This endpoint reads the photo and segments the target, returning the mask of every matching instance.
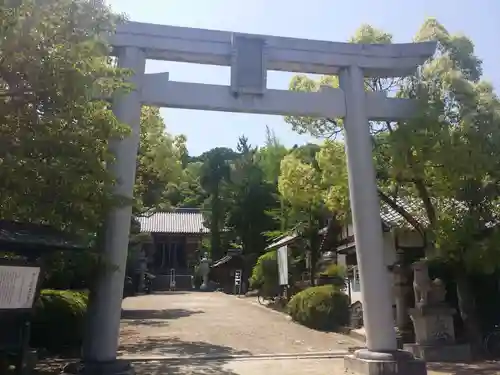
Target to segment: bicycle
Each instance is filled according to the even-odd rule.
[[[264,294],[262,290],[260,289],[257,296],[259,304],[266,306],[270,303],[275,303],[284,299],[283,295],[282,290],[278,291],[275,295],[268,295]]]
[[[268,303],[273,303],[280,297],[278,296],[271,296],[265,295],[259,290],[258,296],[257,296],[259,304],[266,306]]]
[[[483,343],[483,348],[487,356],[494,358],[500,358],[500,325],[495,325],[493,329],[484,336]]]

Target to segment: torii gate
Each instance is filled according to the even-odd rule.
[[[120,67],[131,69],[136,73],[130,79],[136,90],[114,99],[113,109],[118,119],[133,128],[129,138],[113,142],[111,146],[117,161],[110,167],[118,180],[115,189],[116,194],[132,198],[139,141],[141,105],[204,110],[318,117],[323,118],[344,118],[345,139],[349,179],[350,197],[363,300],[367,347],[346,359],[346,364],[357,371],[372,373],[372,365],[378,363],[379,374],[399,374],[398,365],[401,359],[417,362],[413,358],[394,354],[397,350],[394,328],[390,279],[384,263],[382,233],[368,120],[399,120],[410,117],[415,103],[406,99],[389,98],[383,93],[365,92],[364,77],[402,77],[410,74],[435,52],[436,45],[432,42],[420,43],[371,45],[342,43],[167,26],[133,22],[127,22],[119,27],[110,40]],[[123,282],[130,228],[131,206],[114,208],[106,222],[105,255],[119,270],[106,275],[98,289],[90,326],[90,341],[85,354],[85,360],[96,363],[116,363]],[[168,73],[145,74],[146,59],[229,66],[231,70],[231,85],[227,86],[170,81]],[[325,87],[318,92],[299,92],[266,89],[267,70],[335,75],[339,75],[340,89]],[[126,368],[111,366],[107,373],[124,373]],[[425,367],[418,363],[419,373],[426,373]]]

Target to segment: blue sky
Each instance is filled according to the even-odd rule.
[[[161,24],[283,36],[336,41],[346,41],[362,23],[366,23],[394,34],[394,42],[409,42],[428,16],[436,17],[451,33],[462,33],[471,38],[476,46],[476,54],[483,59],[485,78],[493,83],[497,90],[500,86],[500,48],[498,48],[500,0],[352,0],[346,1],[328,0],[172,0],[106,0],[115,11],[127,13],[131,20]],[[293,132],[280,116],[271,116],[170,109],[162,109],[168,132],[186,135],[190,154],[196,155],[216,146],[235,147],[238,137],[245,134],[252,145],[262,145],[265,139],[265,126],[269,126],[285,145],[303,144],[312,139],[307,136],[301,136]],[[169,71],[171,80],[202,83],[229,84],[229,68],[177,63],[150,61],[147,66],[147,72]],[[269,72],[268,79],[268,88],[287,88],[292,74],[280,72]]]

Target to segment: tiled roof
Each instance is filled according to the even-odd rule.
[[[10,248],[14,246],[18,249],[29,252],[31,250],[40,250],[44,249],[51,250],[74,250],[88,248],[76,237],[55,229],[47,225],[17,222],[4,220],[0,220],[0,245],[6,246],[6,248]]]
[[[137,217],[141,228],[141,232],[160,233],[180,233],[191,234],[208,233],[210,230],[203,225],[203,214],[199,212],[159,212],[147,216]]]
[[[398,206],[402,208],[424,227],[428,226],[429,222],[423,206],[420,200],[411,197],[397,198],[392,197],[392,198]],[[384,201],[380,200],[381,210],[381,220],[389,227],[411,227],[407,220],[400,214],[387,205]],[[443,210],[449,212],[453,212],[458,218],[461,215],[466,215],[468,211],[467,205],[463,202],[452,199],[439,199],[431,198],[432,203],[439,211]],[[500,218],[496,217],[491,222],[485,223],[486,227],[491,227],[496,225],[500,222]]]
[[[414,199],[408,198],[397,198],[391,197],[397,205],[405,210],[409,214],[414,217],[417,222],[424,226],[428,226],[428,221],[423,208],[420,202]],[[406,219],[399,213],[393,209],[382,200],[380,200],[380,215],[382,220],[384,224],[390,227],[410,227],[410,225]]]
[[[290,243],[295,241],[300,236],[296,233],[293,233],[293,234],[281,237],[277,239],[272,243],[265,248],[266,251],[272,250],[289,244]]]

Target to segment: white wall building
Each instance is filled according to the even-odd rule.
[[[381,202],[381,220],[383,229],[384,257],[384,262],[387,267],[387,272],[391,273],[390,268],[396,261],[397,252],[394,231],[398,232],[398,248],[404,248],[403,251],[411,253],[409,256],[420,257],[424,255],[424,242],[421,235],[397,212],[385,204]],[[359,279],[359,270],[357,264],[353,225],[349,224],[343,227],[341,238],[342,245],[337,248],[338,260],[338,264],[345,265],[350,271],[349,284],[351,296],[351,303],[362,302],[362,298]],[[414,217],[422,223],[423,217],[418,211],[417,206],[399,200],[396,202]]]

